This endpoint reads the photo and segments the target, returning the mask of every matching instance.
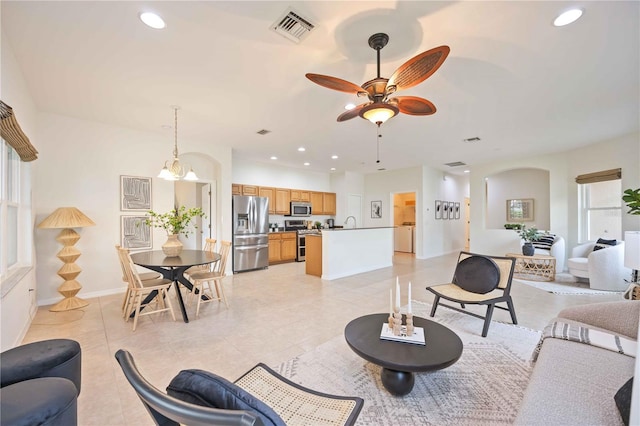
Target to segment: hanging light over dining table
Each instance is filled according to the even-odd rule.
[[[174,141],[173,160],[167,160],[159,174],[158,177],[167,180],[174,181],[182,179],[188,181],[197,181],[198,178],[192,168],[186,164],[182,165],[178,157],[177,126],[177,111],[181,108],[178,106],[171,106],[174,111]]]

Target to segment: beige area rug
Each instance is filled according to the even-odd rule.
[[[434,320],[450,328],[460,336],[464,345],[463,353],[459,361],[451,367],[438,371],[416,374],[415,385],[411,393],[403,397],[395,397],[388,393],[381,384],[380,373],[381,368],[360,358],[348,347],[343,336],[338,336],[309,352],[281,364],[275,369],[293,381],[319,391],[338,395],[359,396],[364,399],[364,407],[358,419],[357,425],[385,426],[436,425],[492,425],[513,423],[524,394],[531,371],[530,356],[540,336],[540,332],[517,326],[492,321],[487,338],[480,337],[483,321],[442,307],[438,311]],[[427,318],[431,305],[413,300],[414,315]]]
[[[572,275],[565,273],[557,273],[554,282],[533,281],[516,278],[513,279],[514,282],[518,282],[554,294],[571,295],[598,294],[603,295],[622,294],[622,291],[618,292],[614,291],[596,290],[589,288],[589,284],[586,282],[580,282]]]

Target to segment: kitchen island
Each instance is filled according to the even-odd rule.
[[[392,266],[393,248],[393,227],[378,227],[374,228],[331,229],[322,231],[321,235],[308,235],[306,254],[306,274],[315,275],[327,280],[332,280],[386,267]]]

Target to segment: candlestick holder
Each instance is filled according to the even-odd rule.
[[[401,334],[402,319],[402,315],[397,308],[394,312],[393,317],[393,323],[394,321],[393,328],[393,334],[396,336],[400,336]]]
[[[410,313],[407,313],[406,316],[406,332],[407,336],[412,336],[414,332],[413,317],[414,316]]]
[[[390,313],[388,319],[388,326],[390,330],[393,330],[394,324],[394,318],[393,313]]]

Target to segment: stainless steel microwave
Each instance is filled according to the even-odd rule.
[[[290,202],[290,214],[287,216],[300,217],[307,217],[311,216],[312,212],[311,204],[303,202]]]

